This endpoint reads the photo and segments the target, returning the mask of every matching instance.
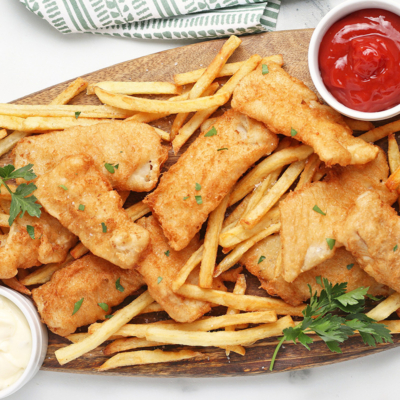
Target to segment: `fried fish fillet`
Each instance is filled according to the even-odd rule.
[[[352,132],[338,113],[331,108],[320,103],[317,96],[302,82],[291,76],[277,64],[273,62],[265,62],[270,72],[263,74],[261,65],[254,71],[245,77],[236,88],[233,95],[232,104],[233,108],[259,121],[264,122],[272,132],[287,135],[313,147],[314,150],[327,165],[338,164],[342,166],[357,164],[364,164],[371,161],[377,156],[378,148],[352,136]]]
[[[32,217],[26,214],[21,218],[17,217],[10,228],[10,231],[5,235],[0,235],[0,279],[8,279],[17,275],[19,269],[24,269],[49,263],[58,263],[64,261],[70,248],[71,248],[77,243],[77,237],[61,225],[58,220],[54,218],[42,210],[41,218]],[[27,226],[33,227],[34,231],[34,239],[32,239],[27,230]]]
[[[146,230],[134,223],[130,219],[122,208],[122,201],[117,192],[112,190],[110,183],[97,169],[94,162],[89,156],[75,155],[63,159],[54,169],[38,178],[36,182],[37,189],[34,193],[47,212],[59,220],[63,225],[80,238],[81,242],[94,254],[107,260],[120,267],[129,269],[134,267],[142,251],[146,249],[149,242],[149,235]]]
[[[32,291],[32,296],[42,320],[52,332],[62,336],[66,336],[74,332],[79,327],[93,323],[112,313],[111,307],[118,305],[128,296],[145,284],[137,270],[124,270],[99,257],[89,254],[75,261],[67,266],[55,272],[49,282]],[[83,299],[80,309],[73,315],[75,304]],[[124,289],[123,291],[118,290],[116,283],[117,279]],[[98,304],[105,303],[102,308]]]
[[[150,232],[150,245],[144,257],[138,262],[139,266],[138,270],[144,279],[152,296],[175,321],[180,322],[192,322],[196,320],[206,313],[211,309],[210,303],[189,299],[174,293],[172,290],[172,283],[178,273],[192,254],[200,245],[198,236],[194,237],[186,248],[178,252],[174,250],[169,246],[161,228],[156,219],[152,216],[140,219],[137,223]],[[189,276],[188,282],[195,284]]]
[[[207,133],[202,133],[172,167],[163,176],[157,189],[145,198],[144,202],[150,207],[161,225],[165,235],[173,249],[179,251],[187,246],[206,220],[210,212],[214,210],[244,172],[261,157],[271,153],[276,148],[278,141],[277,136],[269,131],[264,125],[234,110],[229,110],[223,116],[219,117],[211,130]]]
[[[343,167],[336,166],[329,171],[324,181],[307,185],[302,189],[291,193],[279,204],[281,219],[282,258],[279,270],[276,274],[281,274],[287,282],[291,282],[301,273],[307,271],[333,256],[336,248],[342,246],[338,239],[338,235],[343,226],[348,212],[359,195],[368,190],[375,190],[387,204],[392,204],[396,199],[398,195],[389,191],[384,184],[388,176],[389,170],[384,151],[380,150],[377,158],[368,164]],[[315,211],[315,205],[319,208],[325,215]],[[327,239],[332,239],[337,241],[328,243]],[[332,250],[328,244],[335,246]]]
[[[50,171],[66,156],[78,154],[85,154],[91,156],[96,166],[106,177],[115,189],[140,192],[152,190],[157,184],[161,168],[168,156],[168,149],[161,145],[161,140],[159,136],[151,126],[133,121],[122,122],[116,121],[110,123],[103,123],[91,126],[79,126],[56,132],[49,133],[45,135],[31,136],[19,141],[12,154],[15,167],[19,168],[31,163],[34,167],[36,175],[40,176]],[[105,167],[106,163],[117,166],[112,174]]]
[[[262,240],[245,253],[240,262],[246,267],[249,272],[258,277],[263,288],[267,291],[269,295],[281,297],[285,302],[294,306],[301,304],[310,298],[309,284],[311,286],[313,293],[321,291],[321,286],[317,284],[316,277],[320,276],[327,279],[333,284],[347,282],[347,292],[360,287],[369,287],[368,293],[375,296],[388,296],[391,292],[388,286],[382,285],[362,270],[350,253],[343,248],[338,249],[335,255],[330,259],[317,266],[311,270],[300,274],[292,283],[288,283],[280,276],[275,279],[274,274],[276,264],[281,246],[279,235],[275,235]],[[266,257],[263,261],[259,262],[262,256]]]
[[[378,194],[371,191],[368,191],[357,198],[355,204],[349,213],[344,225],[341,230],[339,237],[346,247],[352,254],[363,269],[376,280],[381,283],[389,286],[397,292],[400,292],[400,218],[396,211],[381,199]]]

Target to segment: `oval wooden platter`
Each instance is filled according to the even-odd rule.
[[[267,373],[272,355],[277,344],[276,337],[253,344],[247,348],[245,357],[233,353],[227,358],[224,350],[212,348],[195,348],[204,356],[179,362],[126,367],[100,373],[108,375],[160,376],[165,377],[185,376],[189,377],[216,376],[230,376]],[[173,74],[201,68],[209,64],[225,40],[213,40],[171,50],[132,60],[82,76],[91,83],[108,80],[125,81],[173,81]],[[241,61],[256,53],[262,56],[282,53],[285,63],[285,68],[289,73],[305,82],[311,89],[315,90],[308,72],[307,53],[312,29],[267,33],[243,37],[243,43],[229,61]],[[279,372],[298,369],[304,369],[348,360],[387,350],[400,345],[400,335],[393,335],[393,344],[381,344],[374,348],[364,345],[360,337],[351,337],[342,347],[343,354],[332,353],[318,337],[311,346],[312,351],[306,350],[303,346],[286,343],[281,349],[273,372]],[[59,365],[54,355],[56,350],[69,344],[68,340],[49,332],[49,346],[42,370],[78,373],[100,374],[94,369],[101,365],[107,358],[102,352],[104,345],[63,366]],[[14,101],[15,104],[47,104],[70,82],[65,82]],[[265,296],[265,292],[258,289],[259,281],[254,277],[247,273],[249,288],[247,293]],[[96,96],[88,96],[82,93],[73,100],[71,104],[100,104]],[[165,313],[138,316],[133,322],[143,323],[168,318]],[[154,125],[168,131],[172,119],[164,121],[155,121]],[[145,194],[131,194],[128,206],[142,199]],[[170,157],[166,165],[167,170],[178,158],[170,151]],[[9,159],[6,154],[0,161],[1,165],[6,164]],[[165,346],[166,350],[181,349],[181,346]],[[213,313],[219,312],[214,309]]]

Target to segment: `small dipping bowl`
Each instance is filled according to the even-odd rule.
[[[312,80],[318,92],[325,102],[340,113],[345,116],[359,120],[372,121],[377,121],[390,118],[400,114],[400,104],[387,110],[376,112],[365,112],[359,111],[349,108],[338,101],[327,89],[321,77],[318,58],[320,45],[323,38],[328,30],[335,22],[352,13],[364,9],[381,9],[389,11],[400,16],[400,0],[349,0],[339,5],[326,14],[317,26],[312,36],[309,47],[308,58],[309,69]]]
[[[27,366],[23,373],[18,380],[8,387],[0,391],[0,399],[6,398],[21,388],[37,374],[44,360],[46,354],[48,343],[48,336],[46,327],[42,324],[38,313],[31,300],[16,291],[0,286],[0,295],[6,298],[16,305],[21,311],[25,317],[29,325],[32,337],[32,352]]]

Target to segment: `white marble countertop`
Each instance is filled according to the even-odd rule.
[[[241,400],[245,398],[267,398],[275,400],[294,398],[299,400],[321,398],[328,400],[339,398],[348,399],[393,399],[397,390],[395,374],[400,370],[400,347],[393,350],[348,362],[302,371],[259,376],[208,379],[202,378],[149,378],[111,377],[57,373],[40,371],[22,390],[8,398],[15,400],[30,399],[53,400],[69,400],[74,397],[81,399],[150,399],[177,400],[189,398],[193,400],[204,399],[220,399]],[[134,40],[88,35],[62,36],[44,21],[27,11],[18,0],[1,0],[0,27],[0,102],[7,102],[52,85],[126,60],[195,42],[191,41],[154,41]],[[313,28],[326,12],[344,0],[283,0],[278,22],[278,30]]]

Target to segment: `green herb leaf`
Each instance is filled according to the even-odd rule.
[[[262,255],[262,257],[261,255],[257,263],[258,264],[259,264],[263,261],[264,261],[266,257]]]
[[[121,292],[124,292],[125,288],[120,284],[120,278],[118,278],[116,282],[116,289]]]
[[[167,250],[167,251],[163,253],[168,257],[170,256],[170,250]]]
[[[105,303],[98,303],[98,304],[106,313],[109,309],[109,306]]]
[[[77,111],[76,113],[75,111],[75,118],[78,119],[81,113],[82,112]]]
[[[27,230],[28,233],[31,238],[32,239],[34,240],[35,239],[35,235],[34,228],[33,226],[28,225],[26,226]]]
[[[314,211],[324,216],[327,214],[321,210],[316,204],[313,208],[313,212]]]
[[[59,187],[66,191],[68,191],[68,189],[65,185],[61,184],[60,186],[59,184]]]
[[[353,263],[348,265],[345,267],[349,270],[351,270],[353,268],[354,264],[355,263]]]
[[[110,319],[114,316],[112,315],[105,315],[106,320],[107,319]]]
[[[217,150],[217,151],[230,150],[227,148],[220,148],[218,149]]]
[[[107,233],[107,227],[105,223],[103,221],[101,224],[103,233]]]
[[[195,186],[195,190],[197,191],[201,190],[201,185],[198,183],[196,183]]]
[[[4,182],[1,181],[7,181],[13,179],[21,178],[27,181],[33,180],[37,177],[35,173],[33,172],[32,167],[33,169],[33,164],[29,164],[16,170],[14,166],[10,164],[9,164],[1,168],[0,169],[0,178],[2,178],[2,180],[0,180],[0,187],[2,183],[6,186]]]
[[[326,241],[328,245],[328,246],[330,249],[331,251],[334,248],[336,241],[335,239],[327,238],[326,237]]]
[[[115,172],[115,168],[112,164],[106,163],[104,165],[106,169],[109,173],[114,174]]]
[[[160,284],[163,279],[160,275],[157,279],[157,284]]]
[[[262,75],[268,74],[269,72],[268,66],[264,64],[262,64]]]
[[[291,137],[293,137],[297,135],[297,131],[295,129],[291,128]]]
[[[81,298],[80,300],[75,303],[72,315],[73,315],[78,312],[84,300],[84,298]]]
[[[206,137],[211,137],[217,135],[217,131],[215,127],[213,127],[203,136]]]
[[[113,166],[115,167],[113,168],[118,169],[119,168],[119,164],[117,164]]]
[[[393,249],[393,252],[397,251],[398,247],[398,245],[396,244]]]
[[[78,208],[78,210],[83,211],[85,210],[85,205],[80,204]]]
[[[188,197],[190,196],[186,196],[182,198],[184,199],[183,200],[185,201],[190,198]]]
[[[200,196],[195,196],[196,203],[199,205],[203,204],[202,196],[198,195]]]
[[[10,227],[17,216],[21,212],[20,218],[22,218],[26,212],[33,217],[40,217],[41,213],[40,209],[42,206],[36,203],[37,198],[30,194],[38,188],[32,183],[27,184],[23,183],[24,184],[19,185],[14,193],[10,192],[12,197],[10,209],[10,216],[8,220]]]

